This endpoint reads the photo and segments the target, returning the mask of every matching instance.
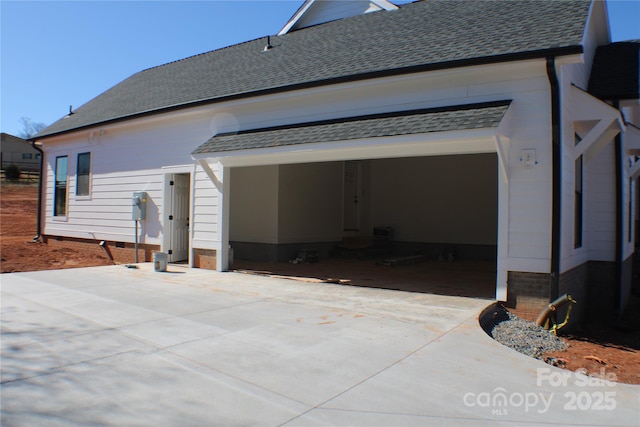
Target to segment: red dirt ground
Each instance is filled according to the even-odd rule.
[[[41,270],[110,265],[114,264],[105,256],[88,256],[76,248],[70,247],[59,247],[55,249],[45,244],[32,242],[36,232],[37,186],[31,185],[3,184],[1,188],[0,199],[0,269],[2,273],[33,271]]]
[[[45,244],[31,242],[36,232],[37,186],[3,184],[0,193],[0,266],[3,273],[108,265],[113,263],[105,256],[89,256],[73,247],[60,247],[53,249]],[[566,361],[566,368],[571,370],[584,369],[589,373],[596,375],[604,372],[608,375],[614,374],[619,382],[634,384],[640,384],[640,296],[636,291],[621,322],[601,323],[588,325],[579,334],[563,337],[570,345],[567,351],[552,353],[546,355]],[[528,320],[533,320],[529,314],[514,312]],[[272,271],[269,273],[287,275],[286,271]],[[372,282],[371,286],[384,286]],[[270,266],[277,268],[277,263]],[[375,277],[367,280],[375,281]]]

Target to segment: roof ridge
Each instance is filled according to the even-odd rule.
[[[266,35],[171,61],[138,71],[85,103],[66,119],[59,119],[37,136],[44,137],[135,117],[242,97],[258,96],[332,84],[458,67],[539,58],[550,54],[565,55],[582,52],[582,40],[589,7],[589,1],[555,2],[524,1],[516,7],[509,1],[490,2],[474,1],[427,0],[407,3],[393,13],[371,13],[349,17],[305,28],[283,35]],[[536,25],[522,23],[522,16],[537,17]],[[270,36],[274,48],[268,53],[262,52]],[[468,18],[489,10],[484,19]],[[510,34],[502,29],[506,25],[513,30]],[[434,31],[425,31],[426,24]],[[542,18],[545,24],[537,25]]]
[[[240,46],[249,44],[263,39],[267,39],[268,37],[275,38],[287,37],[288,33],[280,35],[276,33],[277,34],[269,34],[245,41],[218,48],[192,55],[179,59],[147,68],[139,71],[133,74],[141,73],[158,68],[199,57],[233,48]],[[364,15],[356,15],[354,16],[346,17],[341,19],[324,22],[306,27],[301,28],[291,32],[291,34],[320,27],[320,26],[360,17]],[[403,8],[417,4],[426,0],[416,0],[411,2],[397,5],[399,8]]]

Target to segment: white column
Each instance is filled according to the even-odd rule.
[[[229,270],[229,239],[230,203],[230,168],[218,163],[218,172],[217,176],[220,183],[218,187],[218,226],[219,248],[217,249],[216,260],[217,263],[216,268],[220,272]]]
[[[497,166],[505,173],[498,172],[498,234],[497,239],[498,243],[497,264],[496,293],[495,297],[497,301],[507,301],[507,271],[506,262],[509,255],[509,193],[508,168],[508,164],[502,163]]]

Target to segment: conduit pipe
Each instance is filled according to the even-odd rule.
[[[42,204],[43,173],[44,159],[44,153],[42,149],[36,145],[36,141],[32,139],[31,146],[40,153],[40,161],[38,189],[37,213],[36,230],[36,235],[33,239],[33,242],[38,242],[41,237],[41,226]]]
[[[550,299],[557,299],[559,291],[559,285],[561,246],[560,238],[561,228],[561,199],[562,195],[561,180],[562,159],[561,154],[561,119],[560,90],[556,68],[555,57],[550,55],[546,59],[546,68],[551,90],[551,111],[552,141],[552,203],[551,246],[551,256],[550,269],[552,285],[550,291]]]

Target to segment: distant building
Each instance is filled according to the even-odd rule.
[[[38,171],[40,167],[40,153],[32,147],[29,142],[21,138],[5,133],[1,133],[0,151],[1,165],[2,169],[12,164],[19,166],[21,170],[30,171]]]

